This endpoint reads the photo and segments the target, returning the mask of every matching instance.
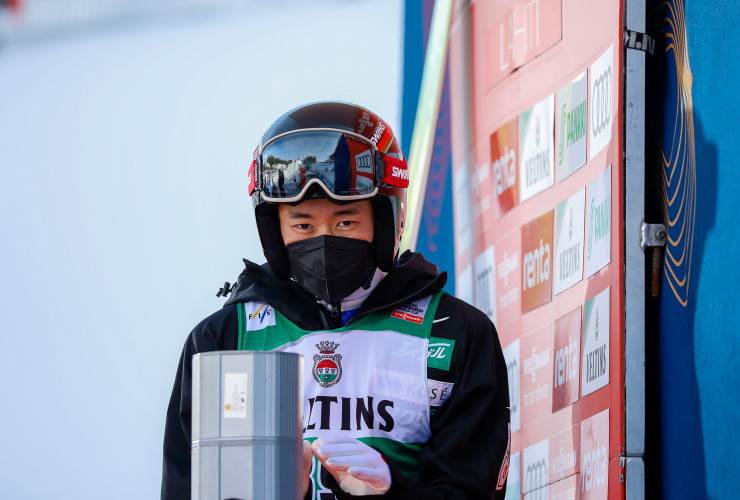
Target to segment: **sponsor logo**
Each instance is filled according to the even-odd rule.
[[[392,175],[393,177],[405,180],[409,180],[409,174],[408,169],[396,167],[397,166],[393,166],[392,169]]]
[[[507,190],[513,188],[516,184],[516,151],[513,149],[509,149],[507,145],[504,145],[504,150],[502,155],[494,161],[493,165],[496,193],[500,196]]]
[[[582,258],[581,242],[579,242],[561,252],[559,256],[559,279],[563,281],[574,274],[580,271]]]
[[[551,170],[549,150],[545,150],[525,160],[526,186],[530,187],[536,184],[542,180],[550,176]]]
[[[378,142],[382,138],[383,132],[384,132],[386,128],[385,124],[379,121],[377,126],[373,133],[373,134],[370,140],[371,140],[372,144],[377,146]]]
[[[392,311],[391,315],[392,317],[419,324],[422,323],[431,297],[426,297],[428,298],[410,303]]]
[[[606,130],[610,127],[612,115],[612,69],[609,65],[598,77],[593,80],[592,89],[592,107],[591,118],[592,134],[595,136]]]
[[[518,254],[508,255],[505,251],[502,261],[498,265],[498,276],[504,280],[504,284],[507,286],[509,285],[508,278],[509,273],[515,270],[517,266]]]
[[[606,374],[606,345],[603,345],[592,351],[586,354],[586,359],[583,361],[586,369],[586,381],[591,382]]]
[[[361,153],[355,156],[356,167],[358,172],[361,172],[371,174],[373,173],[373,169],[372,152],[369,150]]]
[[[586,126],[587,116],[587,101],[585,100],[570,111],[566,111],[566,105],[564,102],[561,112],[561,120],[560,145],[558,155],[558,164],[561,165],[564,158],[564,152],[566,148],[570,147],[581,139],[585,137],[587,130]]]
[[[610,233],[610,214],[611,196],[607,196],[604,200],[597,205],[594,198],[591,199],[589,236],[587,252],[590,259],[593,244],[597,243]]]
[[[249,302],[244,304],[245,315],[247,319],[246,326],[247,331],[253,331],[262,329],[266,327],[275,325],[275,310],[264,302],[260,303],[256,302]]]
[[[304,432],[318,428],[322,430],[336,430],[338,422],[340,425],[339,430],[347,431],[351,430],[376,429],[386,432],[392,431],[395,425],[391,410],[394,406],[394,402],[389,400],[376,401],[372,396],[358,397],[340,397],[323,395],[307,399],[308,411],[304,411]],[[339,412],[331,410],[333,405],[338,408]],[[337,416],[341,421],[337,422]]]
[[[315,354],[313,357],[314,362],[312,371],[314,379],[323,387],[330,387],[336,384],[341,380],[342,372],[341,360],[342,358],[341,354],[336,354],[335,351],[340,344],[330,341],[322,341],[318,344],[315,344],[320,354]]]
[[[576,450],[572,449],[566,452],[564,447],[560,447],[559,454],[552,458],[552,471],[554,475],[559,475],[561,479],[564,477],[565,472],[574,469],[576,465]]]
[[[568,340],[568,344],[557,350],[555,355],[554,388],[559,387],[578,377],[579,348],[578,343],[578,339],[574,340],[569,334]]]
[[[530,356],[524,359],[523,363],[524,365],[524,375],[531,375],[533,384],[536,381],[536,371],[547,365],[548,359],[550,355],[549,349],[539,352],[533,346]]]
[[[548,485],[548,470],[547,459],[543,458],[528,464],[525,470],[525,492],[528,492],[527,499],[541,499],[543,500],[547,498],[547,491],[544,487]]]
[[[427,388],[429,405],[435,407],[441,406],[445,401],[454,387],[454,383],[437,381],[428,378],[427,383]]]
[[[596,443],[596,448],[586,453],[581,459],[581,494],[599,487],[606,485],[607,477],[607,468],[608,456],[606,446],[601,444],[597,438]]]
[[[375,125],[371,120],[371,114],[367,111],[363,110],[361,115],[358,119],[357,124],[357,134],[363,135],[365,128],[371,128]]]
[[[455,342],[454,340],[438,338],[429,338],[428,350],[427,367],[449,370],[450,365]]]
[[[522,284],[525,291],[549,280],[550,278],[550,247],[549,243],[545,243],[541,237],[539,243],[539,247],[525,254],[523,258],[523,280]]]

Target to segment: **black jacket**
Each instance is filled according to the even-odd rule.
[[[483,312],[446,293],[439,301],[431,336],[456,341],[449,371],[428,367],[428,379],[454,383],[454,388],[441,407],[430,416],[431,437],[420,455],[421,469],[410,480],[401,476],[390,461],[392,484],[385,496],[368,498],[428,499],[477,499],[504,498],[505,488],[496,490],[502,468],[504,479],[508,465],[509,427],[509,400],[506,365],[495,327]],[[307,330],[325,330],[341,327],[340,318],[334,317],[307,292],[292,281],[277,278],[266,264],[260,266],[245,260],[246,268],[240,276],[233,293],[222,309],[199,323],[187,338],[180,360],[167,413],[164,441],[164,457],[161,499],[189,499],[191,463],[191,357],[198,352],[236,349],[238,334],[237,303],[262,299],[298,326]],[[446,281],[446,273],[439,274],[436,266],[426,261],[421,254],[406,252],[366,300],[352,321],[371,312],[391,310],[441,290]],[[329,485],[339,499],[350,498],[335,483]]]

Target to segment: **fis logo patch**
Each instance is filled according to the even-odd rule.
[[[318,382],[320,386],[327,388],[336,384],[341,380],[342,372],[341,360],[342,356],[334,352],[340,345],[332,341],[322,341],[315,345],[320,352],[312,357],[314,362],[312,371],[314,379]]]
[[[268,326],[275,326],[275,312],[273,308],[264,302],[249,302],[244,304],[247,331],[251,331],[260,330]]]
[[[392,312],[392,317],[419,324],[422,323],[431,298],[431,296],[427,297],[400,307]]]

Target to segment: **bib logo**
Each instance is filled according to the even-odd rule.
[[[431,295],[425,298],[400,307],[392,311],[392,317],[419,324],[422,323],[428,306],[431,299]]]
[[[275,326],[275,310],[267,304],[263,302],[249,302],[244,304],[244,312],[246,319],[246,327],[247,331],[254,331],[263,329],[269,326]]]
[[[342,374],[341,359],[341,354],[335,354],[335,350],[339,347],[339,344],[331,341],[322,341],[318,344],[315,344],[318,349],[320,354],[315,354],[313,357],[314,363],[312,372],[314,379],[318,382],[320,386],[327,388],[337,384],[341,379]]]

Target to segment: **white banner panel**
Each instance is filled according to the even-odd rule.
[[[603,292],[586,302],[584,308],[584,329],[582,369],[581,397],[587,395],[602,387],[606,386],[609,382],[609,370],[610,306],[609,302],[610,296],[610,287],[607,287]]]
[[[554,291],[557,295],[582,280],[583,272],[584,248],[585,200],[585,187],[566,200],[558,204],[556,220],[556,250],[554,262]]]
[[[520,159],[520,200],[524,201],[554,184],[553,164],[554,152],[554,95],[550,95],[521,114],[520,119],[520,138],[519,142],[521,150]]]
[[[557,123],[556,128],[559,136],[557,142],[558,147],[557,158],[558,181],[562,180],[581,167],[586,163],[587,136],[588,126],[588,104],[587,100],[588,92],[587,71],[584,71],[569,84],[558,92],[557,97],[558,112],[556,114]]]
[[[590,159],[594,158],[612,140],[612,126],[614,115],[613,105],[614,83],[615,74],[613,70],[613,44],[591,65],[590,76],[591,102],[589,129],[590,133]]]
[[[609,165],[601,175],[589,184],[588,191],[588,232],[586,250],[586,277],[591,276],[610,262],[611,236],[611,208],[612,204],[611,193],[611,165]]]

